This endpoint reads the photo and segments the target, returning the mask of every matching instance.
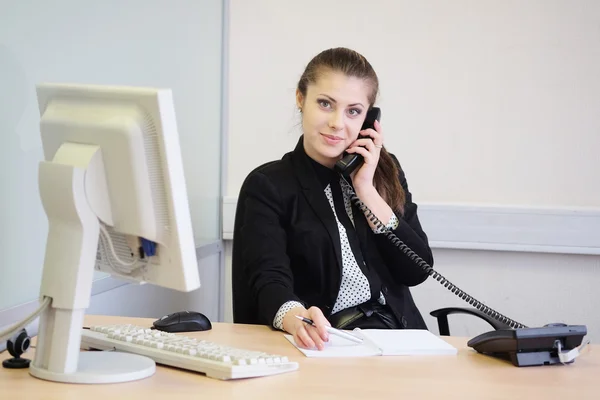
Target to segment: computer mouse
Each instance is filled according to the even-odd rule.
[[[166,332],[183,332],[204,331],[212,329],[211,321],[206,316],[201,313],[192,311],[182,311],[180,312],[176,312],[162,317],[154,322],[153,325],[155,329]]]
[[[568,325],[564,323],[549,323],[543,326],[546,327],[565,327]]]

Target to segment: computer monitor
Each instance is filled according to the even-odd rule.
[[[190,291],[199,287],[200,283],[174,108],[171,91],[164,89],[68,84],[39,84],[37,88],[44,159],[39,166],[39,191],[49,226],[40,293],[40,300],[51,299],[50,306],[41,314],[35,358],[30,366],[30,375],[43,379],[63,382],[86,383],[119,382],[142,378],[155,372],[154,360],[137,355],[113,352],[80,352],[81,332],[85,310],[89,306],[94,270],[102,271],[130,281],[145,282],[182,291]]]

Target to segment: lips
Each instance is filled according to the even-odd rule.
[[[329,135],[320,133],[325,138],[327,142],[332,143],[338,143],[342,141],[343,139],[334,135]]]

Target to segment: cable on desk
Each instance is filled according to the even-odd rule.
[[[51,303],[52,299],[49,297],[45,297],[36,310],[28,317],[25,320],[21,321],[1,332],[0,333],[0,342],[4,342],[10,338],[19,331],[24,328],[28,325],[40,315]]]

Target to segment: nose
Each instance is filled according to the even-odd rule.
[[[336,112],[338,111],[331,113],[331,116],[329,122],[329,126],[331,130],[337,131],[343,128],[343,113],[341,112]]]

